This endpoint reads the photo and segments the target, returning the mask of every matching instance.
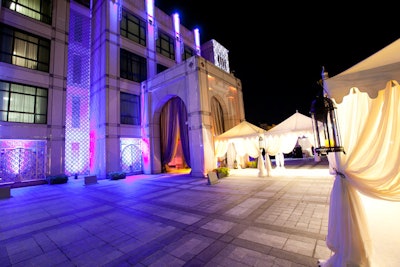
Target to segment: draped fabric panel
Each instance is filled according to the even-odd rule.
[[[177,105],[175,105],[173,101],[168,101],[163,108],[160,118],[161,138],[162,165],[164,166],[170,162],[175,154],[177,148],[179,135],[179,128],[175,126],[178,118],[177,113],[178,112]]]
[[[269,155],[275,156],[276,154],[280,152],[281,144],[281,139],[279,136],[273,135],[275,136],[266,136],[265,141],[265,146],[266,154]]]
[[[213,136],[217,136],[225,132],[223,115],[223,111],[221,106],[217,99],[214,96],[211,100],[211,106],[212,122]]]
[[[215,157],[221,157],[225,156],[226,152],[228,151],[228,147],[230,143],[229,140],[219,140],[215,141]]]
[[[188,167],[191,167],[190,152],[189,138],[188,123],[187,111],[184,102],[180,100],[178,104],[177,102],[178,108],[178,114],[179,122],[180,136],[182,149],[185,162]]]
[[[385,259],[374,251],[375,247],[380,246],[370,236],[371,229],[382,228],[382,225],[373,225],[366,215],[370,212],[362,201],[363,195],[383,202],[400,202],[400,88],[398,82],[393,80],[388,82],[384,90],[379,91],[377,98],[371,100],[366,93],[362,93],[356,88],[352,88],[350,94],[344,97],[342,103],[337,105],[338,121],[345,153],[329,153],[328,157],[330,164],[337,172],[330,197],[330,210],[326,245],[332,250],[333,254],[329,259],[321,264],[325,267],[348,266],[383,266],[381,262],[386,262],[385,266],[398,266],[400,259],[398,251],[389,256],[385,254]],[[399,205],[393,205],[393,211],[385,218],[380,218],[383,222],[391,220],[390,215],[400,214]],[[396,229],[388,235],[387,241],[400,239],[400,230]],[[382,233],[387,229],[381,229]]]
[[[261,151],[259,147],[259,136],[254,136],[252,137],[238,138],[219,140],[215,141],[215,152],[216,158],[225,155],[228,151],[228,149],[232,143],[236,151],[236,156],[234,157],[237,161],[239,157],[249,156],[253,158],[257,158],[257,167],[259,170],[259,177],[265,176],[269,176],[271,169],[271,164],[270,160],[268,156],[266,156],[266,160],[263,159]]]
[[[225,132],[223,110],[220,103],[219,102],[215,97],[212,97],[211,102],[211,108],[212,122],[211,120],[212,126],[212,138],[213,138],[212,142],[214,142],[214,147],[215,145],[215,136],[217,136]],[[219,160],[223,161],[227,155],[224,153],[216,152],[218,155],[215,155],[215,162],[219,162],[217,161]],[[230,157],[227,157],[227,160],[230,160]],[[228,148],[227,146],[226,151]]]
[[[294,147],[295,147],[298,139],[298,135],[295,133],[285,133],[287,134],[275,135],[266,135],[266,152],[270,155],[274,156],[279,152],[287,154],[288,153],[292,152]]]
[[[184,159],[187,165],[190,167],[190,155],[189,136],[187,122],[187,113],[186,108],[183,101],[179,97],[174,97],[166,103],[162,110],[160,119],[161,137],[161,142],[162,164],[164,166],[170,162],[175,155],[178,145],[179,138],[180,138]]]
[[[247,137],[245,138],[237,138],[220,140],[216,140],[215,143],[215,153],[216,157],[220,157],[224,156],[227,152],[228,150],[229,144],[233,143],[236,150],[237,157],[238,156],[242,156],[249,155],[250,157],[257,158],[260,152],[258,147],[259,143],[258,138],[260,137]]]
[[[287,154],[292,152],[296,145],[299,138],[308,137],[313,137],[313,126],[311,117],[306,116],[296,111],[293,115],[289,117],[265,133],[265,139],[267,140],[266,151],[269,155],[274,156],[278,153],[283,153]]]

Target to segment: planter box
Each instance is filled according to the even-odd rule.
[[[218,178],[223,178],[229,176],[229,168],[225,167],[220,167],[213,170],[213,171],[217,173]]]
[[[52,185],[53,184],[60,184],[67,183],[68,181],[68,176],[66,175],[56,175],[52,176],[47,176],[46,179],[48,183],[48,184]]]
[[[220,172],[217,173],[219,179],[229,176],[227,174]]]
[[[108,178],[111,180],[115,180],[124,179],[126,178],[126,173],[122,172],[113,172],[108,174]]]
[[[85,181],[85,185],[96,184],[97,182],[97,177],[96,175],[92,175],[90,176],[85,176],[84,179]]]
[[[217,183],[219,182],[218,177],[216,172],[212,171],[211,171],[209,172],[208,173],[208,185],[212,185]]]
[[[11,196],[10,190],[11,192],[11,186],[7,185],[8,186],[0,186],[0,199],[8,198],[12,197]]]

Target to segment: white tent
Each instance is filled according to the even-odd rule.
[[[275,155],[278,153],[288,153],[292,152],[297,143],[299,138],[304,138],[301,143],[303,149],[311,149],[313,142],[313,128],[312,121],[311,117],[306,116],[296,111],[295,113],[271,129],[267,131],[265,135],[266,141],[267,153],[270,155]]]
[[[400,255],[397,250],[400,245],[400,230],[398,226],[400,219],[400,89],[398,82],[400,78],[400,39],[394,42],[351,68],[331,78],[324,77],[324,90],[337,104],[337,110],[343,146],[346,153],[328,153],[329,163],[336,171],[336,175],[330,198],[330,210],[326,243],[333,253],[330,258],[322,262],[322,266],[332,267],[337,266],[400,266]]]
[[[259,160],[263,159],[260,156],[259,137],[264,138],[264,134],[266,133],[266,130],[250,123],[246,121],[242,121],[242,122],[223,133],[215,137],[215,157],[223,157],[228,153],[228,166],[232,166],[235,159],[239,164],[239,166],[243,164],[244,158],[249,156],[255,158],[259,159],[258,163],[258,167],[260,171],[260,176],[265,176],[266,171],[264,162]],[[267,163],[267,169],[270,165],[270,162]]]
[[[235,138],[245,138],[258,137],[263,135],[266,131],[266,130],[250,123],[251,122],[243,121],[242,122],[221,134],[216,137],[217,140],[225,140]]]
[[[324,88],[330,98],[334,98],[337,103],[340,103],[345,95],[347,95],[352,87],[357,87],[360,91],[368,93],[371,98],[375,98],[380,90],[385,88],[387,81],[394,80],[400,81],[400,38],[379,51],[362,61],[350,68],[331,78],[326,78],[324,82]]]

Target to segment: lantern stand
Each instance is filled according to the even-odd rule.
[[[320,156],[322,155],[326,155],[330,152],[342,152],[345,154],[344,148],[342,147],[341,142],[339,128],[337,124],[336,107],[333,101],[325,95],[323,96],[321,90],[321,94],[317,95],[316,99],[312,101],[310,112],[311,117],[312,121],[315,145],[314,151]]]

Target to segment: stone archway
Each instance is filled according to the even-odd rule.
[[[203,58],[194,56],[183,63],[159,73],[157,76],[142,83],[142,100],[144,105],[142,127],[143,134],[144,166],[144,173],[162,173],[162,160],[160,126],[161,109],[172,98],[179,97],[187,109],[187,119],[188,137],[190,149],[190,175],[196,177],[207,177],[207,172],[216,167],[216,159],[214,151],[213,120],[213,112],[211,106],[211,100],[214,96],[223,111],[224,125],[225,129],[232,127],[244,118],[244,112],[240,82],[235,78]]]

